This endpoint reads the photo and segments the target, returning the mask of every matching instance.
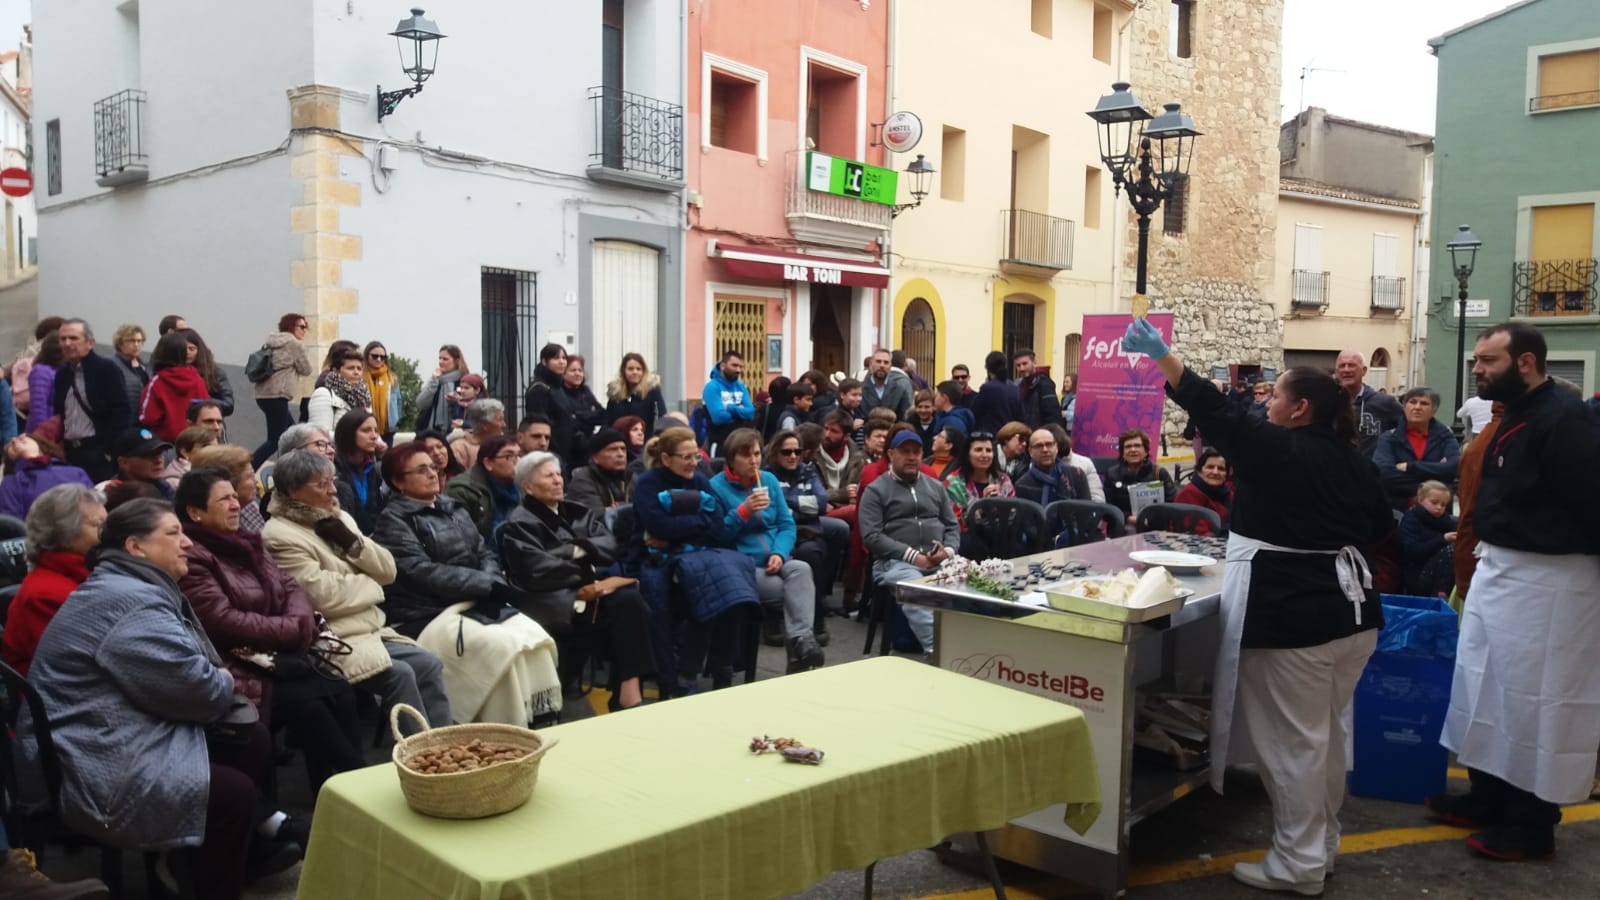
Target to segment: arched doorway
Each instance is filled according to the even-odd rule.
[[[1060,369],[1062,374],[1076,376],[1078,372],[1082,354],[1081,345],[1082,338],[1080,333],[1071,333],[1066,336],[1064,343],[1064,351]]]
[[[941,372],[937,355],[937,341],[936,324],[932,308],[924,298],[919,297],[912,300],[904,312],[899,346],[910,357],[917,360],[917,370],[931,381],[937,380],[937,373]]]
[[[1386,348],[1380,347],[1373,351],[1370,358],[1365,382],[1376,390],[1387,391],[1389,385],[1388,372],[1390,365],[1390,357]]]

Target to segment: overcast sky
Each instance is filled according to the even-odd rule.
[[[1321,106],[1336,115],[1431,134],[1434,126],[1436,62],[1426,43],[1428,39],[1511,5],[1512,0],[1286,0],[1284,18],[1281,120],[1286,120],[1307,106]],[[1301,74],[1304,68],[1324,69],[1305,73],[1303,100]]]
[[[1282,92],[1280,99],[1284,121],[1307,105],[1321,106],[1341,116],[1428,133],[1433,131],[1435,62],[1426,45],[1427,39],[1507,6],[1512,0],[1286,0],[1284,19]],[[29,0],[0,0],[0,49],[12,47],[28,17]],[[1302,104],[1301,68],[1321,69],[1306,74]]]

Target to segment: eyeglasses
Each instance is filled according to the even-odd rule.
[[[423,466],[401,471],[401,476],[419,476],[429,474],[438,474],[442,468],[431,463]]]
[[[518,459],[520,455],[518,451],[511,450],[494,455],[491,459],[498,461],[512,461]]]
[[[326,450],[330,449],[334,446],[331,441],[324,439],[319,439],[307,443],[301,446],[301,449],[310,448],[314,448],[318,450]]]
[[[1254,394],[1258,396],[1263,396],[1268,394],[1271,392],[1267,389],[1255,389]]]
[[[963,374],[964,375],[954,375],[952,380],[959,381],[968,381],[971,376]]]
[[[308,323],[304,322],[299,322],[293,326],[293,330],[297,331],[302,330],[308,330]]]
[[[370,353],[367,358],[379,361],[386,361],[388,358],[386,354],[378,353]]]
[[[776,455],[785,457],[798,456],[801,451],[797,448],[784,448],[776,451]]]
[[[333,490],[336,485],[334,478],[328,477],[310,482],[311,486],[319,490],[326,491]]]

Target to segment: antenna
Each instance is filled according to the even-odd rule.
[[[1344,74],[1347,70],[1318,67],[1313,66],[1317,58],[1313,57],[1300,69],[1300,85],[1299,104],[1296,110],[1297,115],[1305,109],[1304,95],[1307,77],[1312,73],[1319,72],[1324,72]]]

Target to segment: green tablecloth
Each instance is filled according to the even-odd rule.
[[[498,817],[471,821],[438,820],[412,812],[403,798],[392,763],[329,779],[319,796],[309,854],[301,873],[299,897],[314,900],[497,898],[725,898],[747,900],[798,892],[831,872],[934,844],[949,834],[998,827],[1010,818],[1057,803],[1068,803],[1068,824],[1084,831],[1100,811],[1098,780],[1086,722],[1074,707],[891,656],[868,659],[559,726],[560,744],[544,759],[534,796],[523,807]],[[798,738],[828,754],[821,766],[798,765],[747,751],[751,736],[765,734]]]

